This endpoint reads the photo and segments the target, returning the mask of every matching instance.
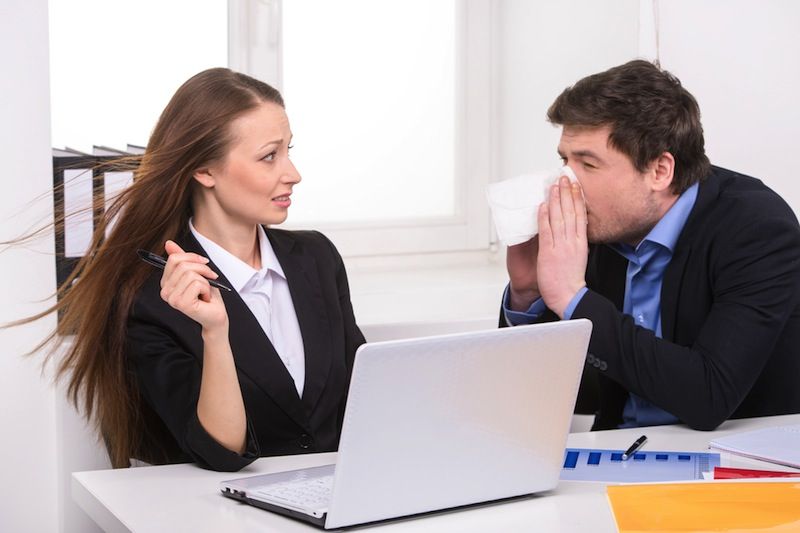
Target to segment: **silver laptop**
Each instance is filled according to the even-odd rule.
[[[356,353],[336,464],[299,470],[241,478],[221,483],[222,494],[249,504],[306,521],[328,529],[373,522],[514,497],[552,489],[558,482],[569,427],[591,332],[591,322],[584,319],[535,325],[365,344]]]

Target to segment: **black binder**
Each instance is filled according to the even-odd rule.
[[[106,193],[106,172],[118,171],[110,163],[133,154],[104,147],[97,147],[95,151],[103,155],[89,154],[69,148],[52,148],[53,166],[53,189],[55,236],[55,255],[57,286],[60,287],[67,281],[86,250],[67,250],[67,235],[76,228],[71,227],[76,221],[67,216],[65,201],[65,189],[71,186],[87,186],[86,180],[90,181],[91,199],[86,198],[87,204],[78,206],[79,209],[91,208],[92,217],[91,233],[79,235],[81,239],[91,238],[105,209]],[[65,174],[72,178],[65,182]]]

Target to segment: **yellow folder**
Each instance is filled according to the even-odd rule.
[[[680,532],[762,532],[779,533],[800,532],[800,484],[796,481],[756,482],[738,481],[683,483],[615,485],[607,486],[607,493],[620,533],[657,532],[665,533]]]

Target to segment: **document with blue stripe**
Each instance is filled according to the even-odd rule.
[[[640,451],[635,453],[626,462],[622,457],[624,450],[566,448],[560,477],[561,480],[582,481],[627,482],[676,481],[686,480],[703,479],[703,472],[713,472],[713,468],[720,465],[720,457],[718,453],[660,451]]]

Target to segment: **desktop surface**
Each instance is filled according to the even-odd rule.
[[[190,464],[73,473],[72,498],[107,532],[157,532],[178,530],[200,532],[236,531],[240,532],[273,531],[297,532],[319,531],[312,526],[225,498],[219,492],[219,482],[231,478],[232,473],[207,471]],[[616,532],[616,525],[606,497],[606,484],[562,481],[555,490],[513,501],[380,524],[371,529],[363,526],[359,530],[464,532],[495,531]],[[727,421],[715,432],[700,432],[678,425],[570,434],[567,447],[625,449],[643,433],[648,436],[647,449],[670,451],[707,451],[708,440],[724,435],[769,426],[800,424],[800,415],[781,416]],[[232,476],[246,476],[335,463],[336,453],[320,454],[262,458]],[[722,464],[728,466],[774,469],[774,465],[722,453]]]

